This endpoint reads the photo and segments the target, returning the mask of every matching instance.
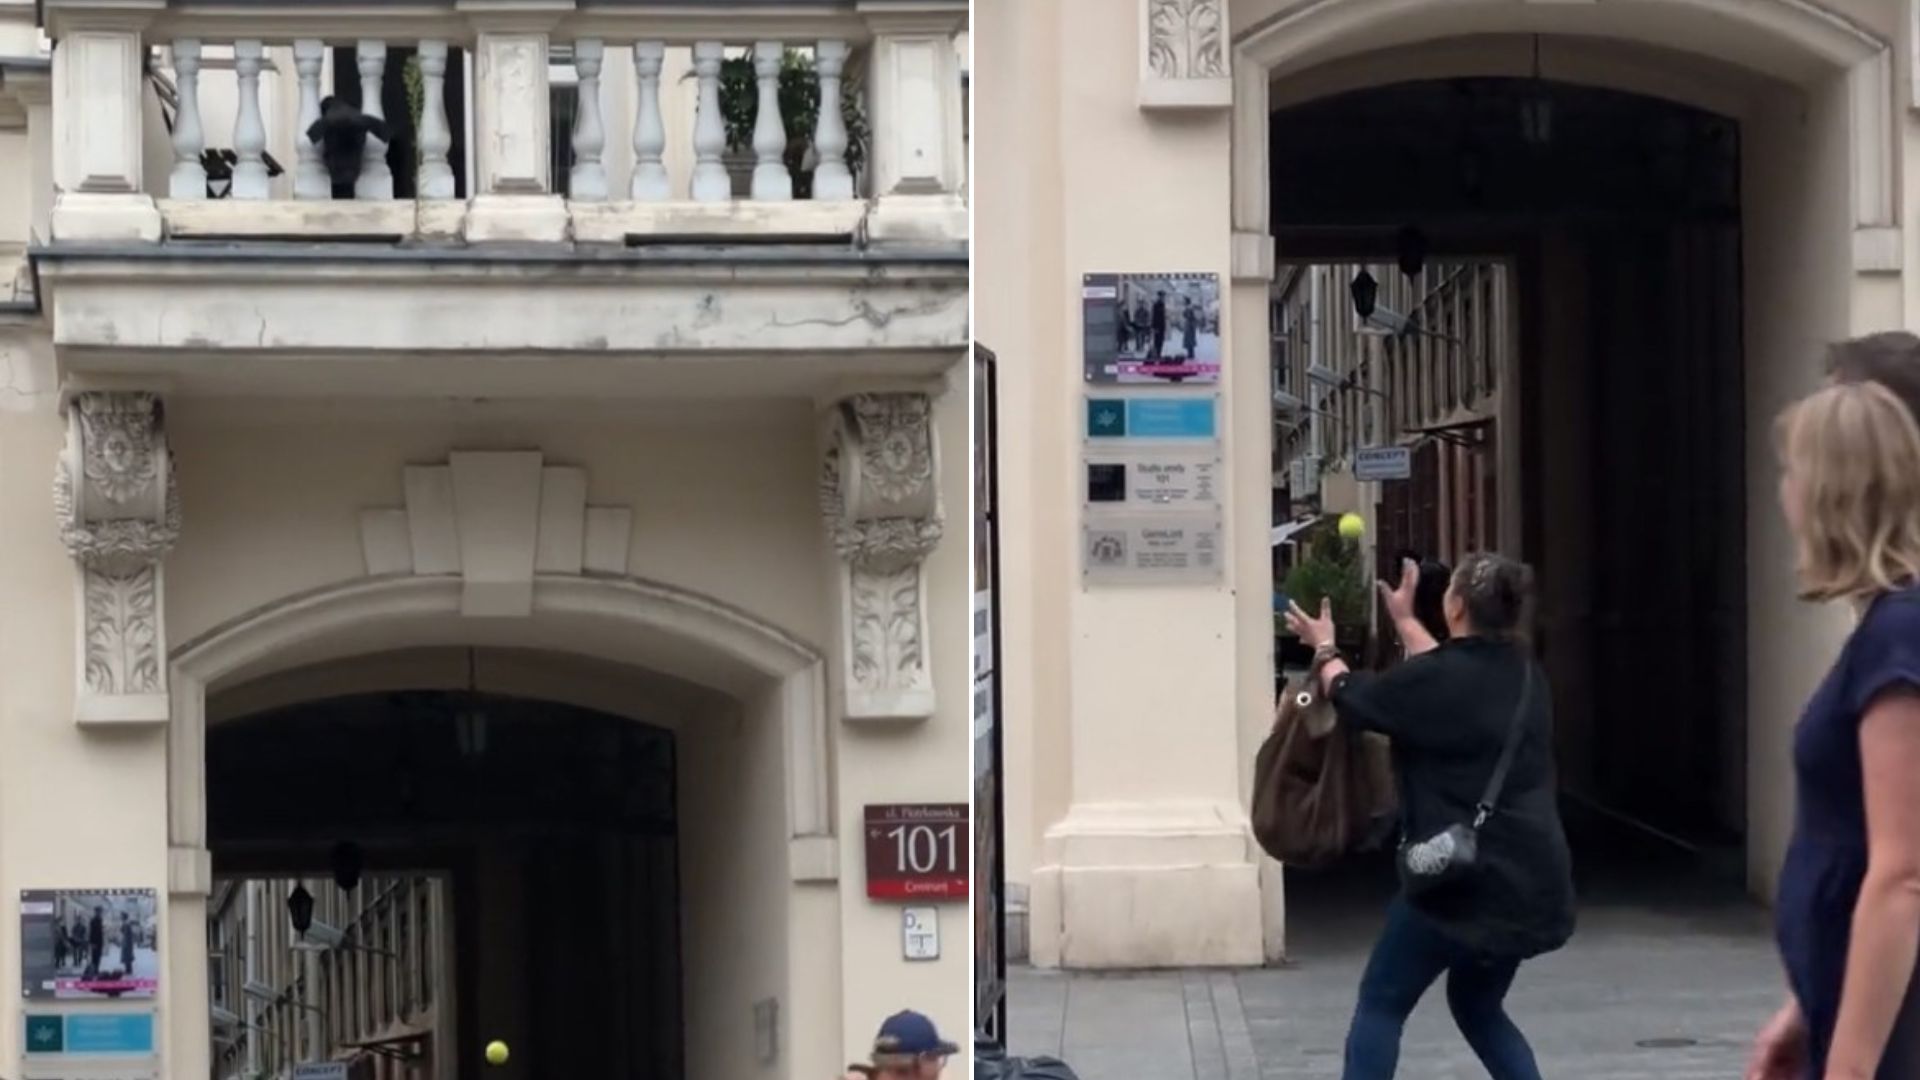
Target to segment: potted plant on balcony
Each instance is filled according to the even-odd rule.
[[[821,104],[817,69],[811,55],[791,47],[785,51],[778,83],[778,97],[787,135],[786,163],[793,177],[795,198],[810,198],[816,158],[813,144]],[[722,61],[718,98],[728,146],[723,159],[732,178],[735,197],[747,197],[756,160],[752,144],[758,109],[758,83],[752,56],[742,55]],[[860,191],[868,133],[863,93],[851,69],[842,81],[841,112],[847,136],[846,162],[855,179],[855,190]]]

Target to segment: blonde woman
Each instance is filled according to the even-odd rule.
[[[1844,601],[1857,609],[1858,624],[1825,679],[1806,706],[1793,738],[1798,814],[1776,904],[1777,936],[1792,995],[1758,1038],[1748,1080],[1915,1080],[1920,1077],[1920,995],[1913,992],[1920,941],[1920,658],[1920,426],[1895,394],[1876,381],[1830,385],[1784,412],[1777,427],[1784,469],[1779,500],[1797,545],[1801,596],[1812,601]]]

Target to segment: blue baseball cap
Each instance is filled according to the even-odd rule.
[[[895,1014],[884,1021],[876,1037],[874,1047],[874,1060],[877,1065],[883,1063],[883,1059],[913,1059],[930,1056],[950,1056],[958,1053],[959,1049],[956,1045],[941,1038],[932,1020],[922,1014],[909,1009]]]

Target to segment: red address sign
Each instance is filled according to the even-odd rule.
[[[867,893],[870,899],[963,901],[969,898],[970,864],[969,807],[964,804],[895,804],[866,806],[864,811]]]

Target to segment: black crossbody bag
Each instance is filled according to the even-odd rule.
[[[1450,886],[1472,875],[1479,865],[1478,839],[1480,830],[1495,811],[1523,733],[1525,712],[1533,687],[1533,661],[1526,657],[1521,692],[1507,730],[1500,757],[1479,801],[1471,824],[1454,824],[1420,841],[1403,840],[1396,859],[1404,891],[1411,897],[1426,895]]]

